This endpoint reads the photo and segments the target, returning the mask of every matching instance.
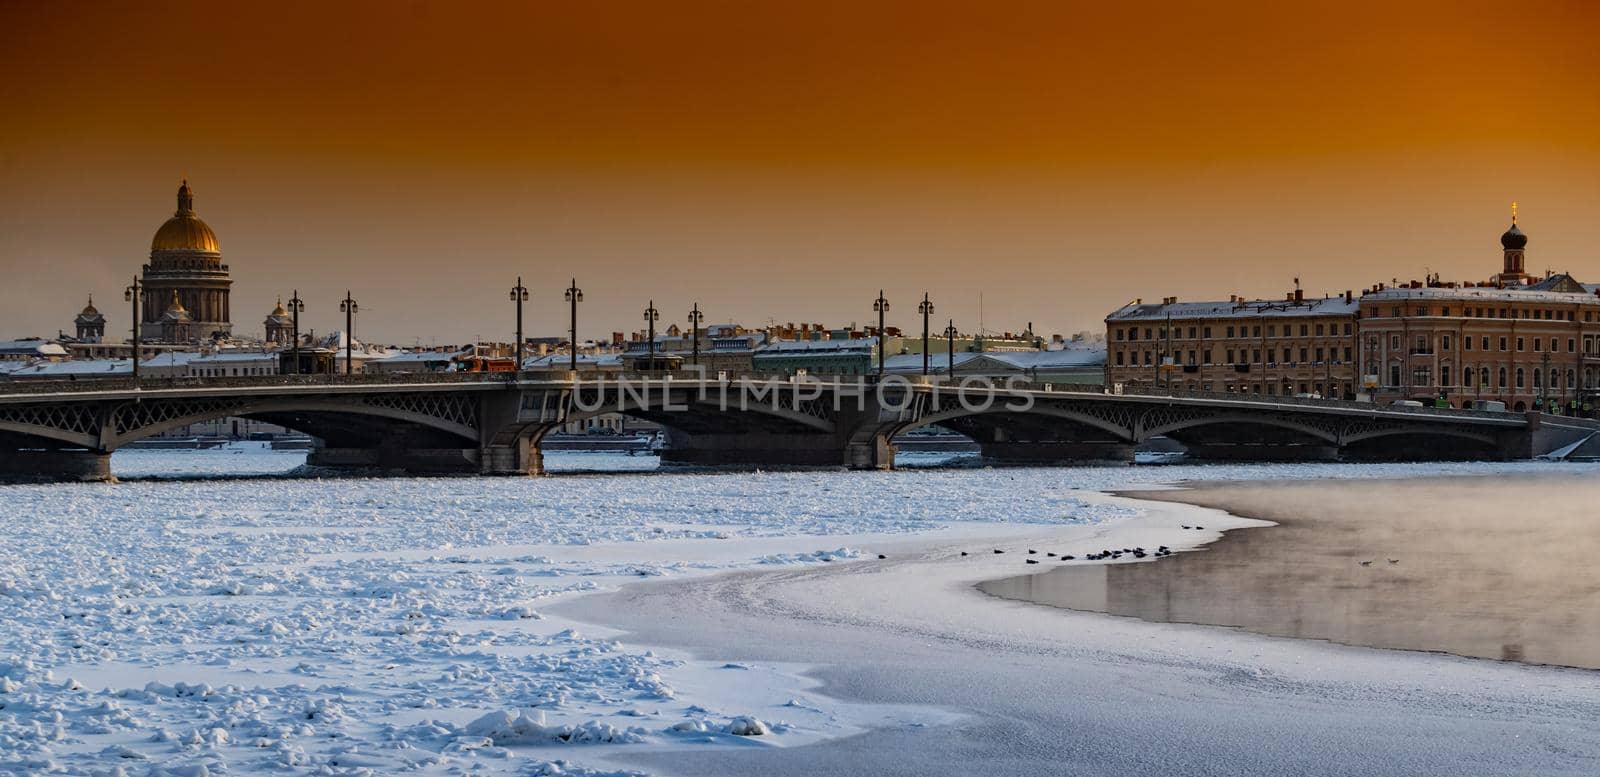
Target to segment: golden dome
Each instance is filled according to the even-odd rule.
[[[284,317],[288,316],[288,312],[284,307],[280,297],[274,310],[270,313],[270,317]]]
[[[168,220],[159,228],[152,241],[152,251],[173,250],[188,250],[220,253],[220,248],[213,230],[194,213],[192,192],[185,179],[178,192],[178,208],[174,216]]]
[[[99,311],[95,307],[92,300],[92,295],[90,295],[87,304],[80,314],[83,316],[95,316],[99,315]]]

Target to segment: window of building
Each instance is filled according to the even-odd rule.
[[[1125,333],[1123,329],[1119,328],[1115,330],[1115,337],[1116,341],[1123,341]]]
[[[1196,339],[1197,328],[1191,325],[1188,330],[1188,339]]]
[[[1235,363],[1235,350],[1229,349],[1225,351],[1226,357],[1228,363]]]
[[[1401,368],[1398,364],[1390,365],[1390,375],[1389,386],[1394,387],[1398,387],[1400,384],[1400,372]]]
[[[1499,339],[1499,351],[1507,351],[1507,337],[1501,336]]]
[[[1308,361],[1308,349],[1303,347],[1299,349],[1299,361],[1304,362]]]
[[[1567,343],[1567,351],[1570,353],[1576,353],[1576,342],[1575,338],[1568,338]]]
[[[1401,310],[1400,306],[1396,305],[1397,306],[1392,306],[1391,317],[1401,317]]]
[[[1473,350],[1473,339],[1470,337],[1463,337],[1463,349],[1469,351]]]
[[[1473,371],[1471,367],[1462,369],[1462,386],[1467,387],[1473,386]]]
[[[1390,340],[1390,349],[1396,351],[1400,350],[1401,344],[1400,334],[1392,334]]]
[[[1411,385],[1414,387],[1431,387],[1432,383],[1431,368],[1427,366],[1419,366],[1412,369],[1412,381]]]
[[[1225,331],[1228,338],[1233,338],[1235,330],[1233,326],[1228,326]]]
[[[1441,309],[1441,316],[1447,317],[1451,315],[1451,311],[1450,307],[1446,306]]]
[[[1447,334],[1441,336],[1441,349],[1446,352],[1451,351],[1451,336]]]
[[[1503,391],[1507,386],[1507,370],[1504,366],[1498,369],[1498,388]]]
[[[1212,351],[1208,349],[1203,351],[1202,358],[1203,363],[1208,365],[1212,363]]]
[[[1204,327],[1202,331],[1202,337],[1209,340],[1212,336],[1211,327]]]
[[[1420,317],[1424,317],[1428,315],[1428,311],[1427,307],[1423,306],[1418,306],[1415,310],[1415,315]]]
[[[1301,324],[1299,328],[1299,334],[1303,337],[1308,336],[1308,324]]]
[[[1542,386],[1542,372],[1536,368],[1533,372],[1533,388],[1539,388]]]
[[[1518,337],[1516,340],[1516,349],[1519,353],[1524,350],[1524,338]]]
[[[1345,323],[1343,326],[1343,334],[1346,336],[1350,336],[1352,333],[1352,323]]]
[[[1535,352],[1539,352],[1542,350],[1541,345],[1541,338],[1535,337],[1532,341],[1532,350]]]
[[[1252,327],[1252,337],[1261,337],[1261,329],[1260,325],[1256,325]]]
[[[1261,363],[1261,353],[1260,349],[1254,349],[1252,352],[1252,363]],[[1258,388],[1256,393],[1260,393]]]
[[[1319,337],[1324,335],[1324,325],[1319,323],[1315,327],[1315,335]]]
[[[1346,346],[1343,350],[1343,361],[1347,362],[1351,361],[1352,352],[1350,347]]]
[[[1275,335],[1276,329],[1275,325],[1268,325],[1267,330],[1267,337],[1274,337]]]
[[[1431,353],[1426,336],[1418,335],[1415,340],[1415,345],[1412,353],[1417,354],[1426,354]]]
[[[1490,350],[1490,338],[1487,336],[1483,336],[1481,339],[1481,350],[1486,351]]]
[[[1515,387],[1521,389],[1525,387],[1525,382],[1524,369],[1520,367],[1516,369],[1515,376]]]
[[[1324,349],[1320,347],[1315,349],[1315,362],[1320,363],[1324,361]]]
[[[1116,366],[1124,366],[1124,352],[1120,350],[1116,352]]]

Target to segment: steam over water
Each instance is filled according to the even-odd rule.
[[[1600,484],[1592,476],[1512,474],[1483,477],[1353,482],[1301,482],[1240,485],[1218,484],[1163,496],[1278,522],[1280,526],[1234,531],[1202,550],[1148,563],[1074,566],[982,584],[981,589],[995,596],[1158,621],[1224,625],[1270,635],[1330,640],[1355,645],[1445,652],[1491,659],[1600,668],[1600,515],[1592,507],[1600,501]]]

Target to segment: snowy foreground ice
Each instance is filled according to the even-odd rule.
[[[246,451],[137,451],[118,455],[119,485],[0,485],[0,774],[613,774],[607,755],[640,749],[806,745],[884,725],[939,725],[957,714],[943,709],[846,704],[817,693],[800,666],[695,661],[683,653],[616,641],[614,633],[543,612],[553,603],[632,582],[732,571],[872,563],[916,538],[1026,538],[1063,526],[1113,527],[1144,508],[1097,492],[1188,479],[1357,478],[1494,471],[1559,465],[1313,465],[1059,469],[933,469],[869,472],[571,474],[547,478],[307,479],[204,477],[281,472],[297,463],[296,454]],[[652,468],[653,457],[550,455],[552,470]]]

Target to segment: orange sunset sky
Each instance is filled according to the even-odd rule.
[[[1600,2],[1099,2],[254,3],[6,1],[0,12],[0,265],[5,282],[0,338],[56,334],[93,293],[120,336],[128,327],[121,297],[186,174],[232,268],[235,331],[257,333],[276,296],[301,289],[307,329],[342,327],[336,301],[348,286],[363,306],[357,336],[400,344],[510,338],[512,310],[505,293],[520,273],[530,285],[529,335],[565,330],[561,290],[574,274],[585,291],[580,336],[637,328],[652,297],[666,326],[698,301],[711,321],[865,323],[880,286],[893,302],[890,323],[912,329],[922,291],[964,330],[993,330],[1097,330],[1105,314],[1131,298],[1280,296],[1298,275],[1312,295],[1440,272],[1446,280],[1483,279],[1499,267],[1498,237],[1519,200],[1531,271],[1558,270],[1600,282]]]

